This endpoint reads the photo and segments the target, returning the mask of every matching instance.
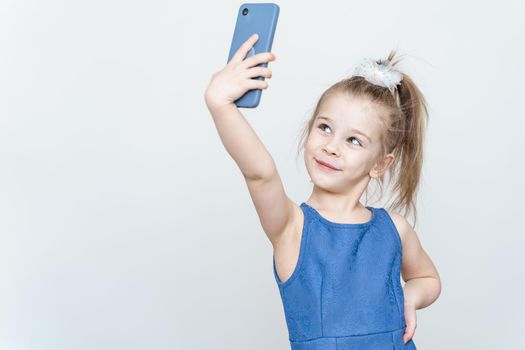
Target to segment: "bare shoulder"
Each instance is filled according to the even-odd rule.
[[[385,209],[390,216],[395,225],[398,232],[400,236],[400,238],[403,243],[405,242],[408,235],[413,231],[413,227],[412,226],[404,216],[394,211],[388,210]]]

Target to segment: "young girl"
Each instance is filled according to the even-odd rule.
[[[373,178],[382,186],[385,173],[395,180],[396,201],[393,206],[415,211],[414,199],[421,173],[424,132],[428,115],[424,96],[409,77],[395,69],[392,51],[386,61],[364,59],[356,68],[352,76],[335,84],[323,93],[305,130],[306,142],[301,145],[307,170],[313,183],[313,190],[307,201],[297,205],[286,195],[273,159],[233,102],[250,89],[267,89],[268,83],[254,77],[272,78],[271,69],[256,66],[276,59],[269,51],[244,59],[258,38],[255,34],[245,42],[222,70],[214,73],[205,93],[205,100],[225,148],[239,166],[243,174],[264,231],[272,244],[274,253],[273,270],[283,304],[292,350],[384,350],[417,349],[412,339],[416,326],[416,310],[426,307],[436,300],[441,290],[440,278],[433,263],[421,245],[416,233],[405,217],[390,209],[362,205],[359,200]],[[401,286],[400,273],[406,283]]]

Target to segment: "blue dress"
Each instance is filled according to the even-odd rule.
[[[365,207],[372,211],[372,217],[367,223],[349,224],[332,222],[323,217],[314,208],[303,202],[300,206],[304,215],[304,222],[297,264],[291,276],[283,283],[277,274],[274,256],[273,263],[273,270],[282,301],[292,350],[387,350],[416,349],[413,339],[403,344],[403,336],[406,325],[404,314],[404,295],[400,280],[402,253],[401,240],[392,219],[384,208]]]

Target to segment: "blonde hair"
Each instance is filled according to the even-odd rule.
[[[379,113],[382,130],[380,137],[381,151],[376,160],[381,160],[386,154],[391,153],[395,156],[394,164],[378,178],[378,183],[381,190],[380,199],[383,195],[386,173],[390,179],[387,185],[393,182],[393,195],[395,199],[388,209],[395,210],[402,208],[404,216],[412,212],[414,217],[414,226],[417,220],[416,196],[420,180],[423,160],[423,151],[425,131],[428,121],[428,113],[427,104],[423,94],[409,76],[401,72],[403,78],[393,94],[387,88],[370,83],[364,78],[360,76],[353,76],[344,79],[330,86],[321,96],[317,103],[313,113],[302,130],[297,152],[297,158],[311,132],[313,124],[323,102],[330,96],[340,93],[350,94],[355,97],[364,98],[375,104],[384,113]],[[393,61],[396,51],[392,50],[386,60],[377,60],[377,64],[398,64],[399,60]],[[368,198],[368,187],[366,191]]]

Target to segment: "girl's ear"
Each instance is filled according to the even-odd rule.
[[[379,162],[373,167],[369,174],[371,178],[376,178],[381,176],[393,163],[395,159],[395,156],[391,153],[389,153]]]

